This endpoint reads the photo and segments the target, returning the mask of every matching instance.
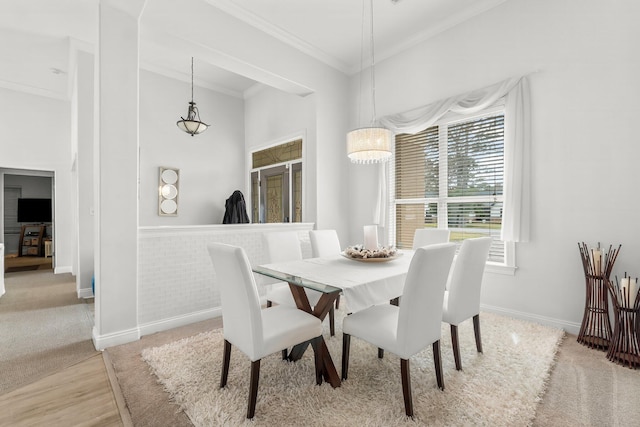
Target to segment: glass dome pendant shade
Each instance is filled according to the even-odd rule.
[[[177,121],[177,126],[182,130],[192,136],[199,134],[203,132],[207,129],[209,125],[201,121],[198,108],[197,109],[196,104],[193,100],[193,58],[192,56],[191,73],[191,100],[189,103],[187,118],[181,117],[181,120]]]
[[[181,120],[177,121],[177,126],[182,130],[194,136],[195,134],[199,134],[205,131],[209,126],[200,120],[199,113],[197,108],[195,102],[191,101],[188,108],[188,114],[186,119],[181,116]]]

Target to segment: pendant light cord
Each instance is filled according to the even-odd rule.
[[[194,59],[192,56],[191,69],[191,86],[192,102],[193,104],[194,95],[193,97],[194,75]]]
[[[370,0],[370,7],[371,11],[370,18],[370,28],[371,30],[370,35],[371,57],[371,65],[370,69],[371,77],[371,85],[372,107],[372,114],[371,125],[375,124],[376,114],[375,84],[375,73],[374,68],[375,64],[374,47],[374,19],[373,0]]]
[[[358,116],[357,127],[362,126],[362,102],[363,84],[363,80],[362,75],[364,67],[364,52],[365,30],[365,5],[366,0],[362,0],[362,5],[361,28],[361,47],[359,79],[358,104]]]
[[[374,19],[373,0],[370,0],[370,37],[369,37],[371,52],[371,65],[370,69],[371,91],[372,110],[371,125],[375,124],[377,113],[376,114],[375,85],[375,76],[374,33]],[[364,61],[365,41],[365,30],[366,8],[366,0],[362,0],[361,50],[360,61],[360,73],[358,97],[358,124],[362,125],[362,113],[361,108],[362,104],[363,82]]]

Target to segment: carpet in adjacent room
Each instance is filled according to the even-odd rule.
[[[93,314],[92,305],[77,297],[75,279],[71,274],[55,274],[50,270],[36,270],[19,273],[6,273],[5,278],[6,293],[0,299],[0,341],[2,348],[0,355],[0,394],[8,392],[97,354],[91,339],[91,333],[93,325]]]

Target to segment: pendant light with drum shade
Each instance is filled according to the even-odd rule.
[[[370,29],[371,65],[370,69],[371,79],[372,117],[370,126],[363,127],[350,131],[347,135],[347,150],[348,156],[352,163],[364,164],[385,162],[391,157],[392,153],[391,148],[392,132],[389,130],[376,124],[375,94],[374,47],[373,14],[373,0],[370,0]],[[360,87],[360,96],[362,93],[362,83],[364,40],[365,0],[363,0],[363,5],[362,18],[363,24],[361,54]],[[358,110],[358,118],[360,121],[360,104]]]
[[[202,122],[199,115],[199,111],[196,106],[196,104],[193,100],[193,57],[191,59],[191,100],[189,103],[187,118],[181,117],[181,120],[177,121],[177,126],[182,130],[192,136],[199,134],[205,131],[208,127],[207,123]]]

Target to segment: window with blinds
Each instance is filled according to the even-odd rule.
[[[490,236],[494,239],[488,261],[505,263],[505,244],[500,239],[502,216],[504,177],[504,112],[500,110],[480,116],[444,120],[425,130],[415,134],[400,134],[396,136],[395,149],[395,239],[397,248],[412,248],[414,231],[419,228],[448,228],[451,232],[451,241],[459,243],[468,238]]]

